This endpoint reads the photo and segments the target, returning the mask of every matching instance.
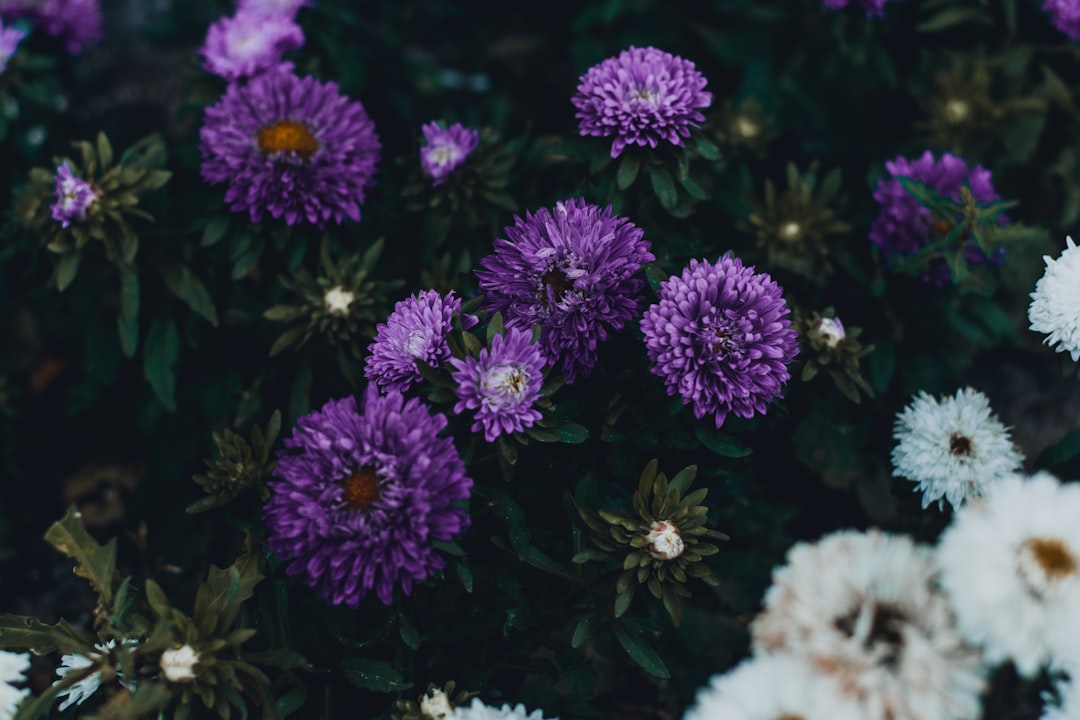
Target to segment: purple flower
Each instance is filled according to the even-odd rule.
[[[238,11],[256,10],[267,15],[279,15],[294,19],[300,8],[310,6],[312,3],[307,0],[239,0],[238,5]]]
[[[293,64],[281,61],[285,52],[301,47],[304,42],[304,35],[301,29],[291,17],[283,14],[269,14],[256,9],[239,10],[233,17],[223,17],[209,27],[205,42],[199,53],[204,57],[204,68],[209,72],[231,81],[272,70],[290,71]]]
[[[546,361],[539,347],[533,343],[531,331],[507,328],[504,335],[494,335],[489,348],[480,349],[479,358],[467,357],[463,361],[453,357],[450,362],[455,369],[450,373],[458,385],[457,392],[459,400],[453,409],[459,415],[467,410],[474,411],[475,421],[470,430],[476,432],[483,430],[486,441],[493,442],[499,435],[522,431],[541,419],[542,415],[532,405],[539,399]]]
[[[7,19],[27,18],[43,29],[47,34],[60,40],[71,54],[80,53],[85,46],[99,41],[102,37],[102,15],[98,0],[0,0],[0,18]]]
[[[298,78],[290,73],[273,72],[255,76],[245,84],[232,83],[218,103],[206,109],[201,131],[202,177],[209,183],[229,182],[225,198],[234,212],[249,211],[252,222],[259,222],[266,211],[274,218],[284,217],[289,225],[304,221],[322,227],[329,221],[340,223],[346,217],[358,222],[366,190],[372,186],[381,148],[373,123],[361,103],[342,96],[335,82],[323,83],[311,77]]]
[[[422,131],[427,143],[420,151],[421,165],[425,173],[433,179],[433,186],[439,186],[455,171],[463,165],[467,157],[479,144],[479,134],[476,130],[464,127],[459,122],[447,128],[434,121],[422,126]]]
[[[950,232],[954,223],[952,219],[939,217],[923,205],[894,178],[904,177],[921,182],[939,194],[955,201],[961,201],[961,189],[966,184],[970,189],[975,200],[981,203],[990,203],[1000,199],[992,187],[990,171],[980,166],[969,166],[963,159],[945,152],[938,161],[929,150],[916,160],[899,157],[885,165],[892,178],[879,180],[873,196],[881,206],[880,213],[871,225],[869,237],[881,252],[886,262],[895,254],[901,256],[914,254],[937,237]],[[977,264],[988,260],[999,263],[1003,260],[1001,254],[988,258],[973,243],[964,250],[968,263]],[[947,267],[943,264],[924,275],[923,280],[941,286],[947,284],[950,277]]]
[[[91,184],[74,175],[68,163],[64,162],[57,168],[55,189],[56,197],[56,202],[51,205],[52,217],[61,223],[64,228],[69,227],[72,222],[80,222],[85,220],[88,210],[97,200],[99,193]]]
[[[865,11],[867,17],[882,17],[884,14],[884,5],[891,0],[856,0],[856,4],[860,5]],[[845,8],[850,4],[851,0],[824,0],[824,5],[831,10],[839,10]]]
[[[15,27],[4,27],[4,23],[0,19],[0,73],[4,72],[7,66],[8,61],[14,54],[19,44],[27,35],[26,31]]]
[[[716,426],[721,427],[729,412],[745,419],[764,412],[771,399],[782,396],[782,386],[790,377],[787,367],[798,353],[796,334],[788,318],[789,312],[780,287],[766,273],[756,273],[735,257],[723,256],[714,264],[693,259],[680,276],[672,276],[661,284],[659,302],[646,310],[641,325],[654,374],[664,379],[668,395],[680,394],[685,404],[693,403],[695,418],[714,413]]]
[[[707,82],[692,62],[651,47],[637,48],[632,46],[615,57],[609,58],[591,68],[580,78],[577,93],[572,102],[577,109],[580,133],[584,136],[614,137],[610,157],[618,157],[628,143],[655,148],[661,140],[683,147],[683,138],[689,137],[691,128],[704,121],[704,115],[696,109],[711,106],[712,94],[703,90]]]
[[[377,324],[375,340],[367,347],[370,353],[365,364],[365,377],[378,383],[381,388],[405,392],[415,383],[422,379],[416,363],[418,359],[438,368],[449,359],[451,354],[447,339],[452,327],[453,314],[460,311],[462,301],[451,292],[445,298],[434,290],[425,290],[397,303],[385,323]],[[476,319],[469,316],[474,325]]]
[[[269,548],[283,558],[289,575],[300,575],[331,604],[357,607],[367,592],[373,590],[384,604],[391,605],[396,585],[409,596],[414,581],[423,580],[445,565],[432,546],[435,541],[450,541],[470,525],[466,510],[453,504],[469,497],[473,481],[465,475],[465,466],[451,439],[438,436],[448,422],[443,414],[432,414],[417,398],[407,401],[395,390],[382,397],[374,385],[369,385],[358,411],[354,396],[329,401],[320,409],[298,419],[293,435],[287,439],[270,483],[274,493],[265,506]]]
[[[1080,0],[1046,0],[1043,6],[1043,11],[1051,15],[1051,22],[1054,27],[1068,36],[1071,40],[1080,41]]]
[[[501,312],[508,327],[525,328],[541,325],[541,346],[551,365],[561,361],[562,371],[572,383],[578,375],[588,376],[597,362],[597,345],[607,338],[609,330],[617,331],[638,314],[643,281],[634,276],[644,264],[655,259],[642,231],[625,218],[612,215],[611,206],[602,209],[581,199],[557,203],[553,213],[546,208],[514,219],[514,227],[504,228],[505,239],[495,240],[494,253],[482,259],[476,273],[488,309]]]

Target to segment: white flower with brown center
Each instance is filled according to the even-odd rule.
[[[1080,360],[1080,252],[1071,237],[1066,237],[1066,248],[1058,258],[1043,256],[1046,267],[1043,276],[1037,282],[1028,311],[1030,330],[1048,335],[1044,342],[1055,347],[1057,352],[1069,352],[1073,361]]]
[[[678,527],[673,523],[666,521],[653,521],[648,534],[648,552],[654,558],[660,560],[672,560],[682,555],[685,550],[685,544],[682,538]]]

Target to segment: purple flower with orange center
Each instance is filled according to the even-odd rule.
[[[0,0],[0,19],[6,20],[27,18],[46,33],[62,42],[69,53],[76,54],[82,51],[86,46],[100,41],[102,37],[102,13],[98,0]]]
[[[283,61],[282,57],[285,52],[301,47],[305,41],[302,30],[290,16],[283,14],[268,14],[256,9],[241,9],[234,16],[221,18],[209,27],[205,42],[199,53],[204,57],[204,68],[209,72],[231,81],[272,70],[292,70],[292,64]]]
[[[468,155],[479,145],[479,132],[458,123],[445,128],[439,123],[434,121],[422,126],[422,132],[427,143],[420,151],[421,166],[426,174],[431,177],[433,186],[439,186],[458,169],[463,166]]]
[[[798,353],[797,335],[789,320],[789,310],[777,283],[766,274],[744,266],[739,258],[725,255],[713,263],[693,259],[681,274],[662,281],[658,302],[647,309],[641,322],[652,373],[664,379],[668,395],[680,394],[684,404],[693,404],[695,417],[714,416],[716,427],[721,427],[729,413],[746,419],[766,412],[767,403],[782,395],[783,385],[791,378],[787,367]]]
[[[266,505],[264,518],[269,529],[268,547],[284,561],[289,575],[299,575],[330,604],[354,607],[372,590],[385,605],[391,605],[396,587],[409,596],[414,582],[426,579],[445,565],[432,543],[452,540],[469,526],[469,517],[460,502],[468,500],[473,482],[465,473],[465,466],[451,439],[438,436],[448,423],[444,415],[430,412],[418,399],[406,400],[395,390],[383,396],[370,384],[358,407],[354,396],[327,402],[322,408],[298,419],[294,434],[287,439],[270,483],[273,493]]]
[[[644,264],[655,259],[641,229],[625,218],[613,215],[611,207],[602,209],[580,198],[557,203],[553,211],[544,208],[514,219],[514,225],[504,230],[505,239],[495,240],[494,253],[482,259],[476,273],[488,310],[501,312],[507,326],[526,329],[538,324],[541,328],[541,347],[551,364],[561,363],[561,370],[572,383],[578,375],[588,376],[596,364],[598,344],[638,315],[644,281],[636,276]]]
[[[290,226],[302,221],[322,227],[328,222],[340,223],[346,218],[358,222],[366,191],[372,186],[381,148],[373,123],[361,103],[341,95],[336,84],[282,72],[271,72],[253,77],[246,84],[232,83],[218,103],[206,109],[201,131],[202,177],[211,184],[228,182],[225,200],[234,212],[249,212],[252,222],[260,222],[266,212],[274,218],[284,218]]]
[[[626,146],[630,144],[655,148],[662,142],[683,146],[684,140],[705,118],[699,110],[711,106],[712,94],[703,90],[708,82],[690,61],[652,47],[638,48],[633,46],[614,57],[610,58],[591,68],[580,78],[577,93],[572,99],[581,136],[613,137],[611,157],[618,157]]]

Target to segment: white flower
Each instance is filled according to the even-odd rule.
[[[647,537],[649,543],[647,550],[652,557],[659,560],[673,560],[682,555],[685,549],[685,545],[678,528],[675,524],[665,521],[653,521]]]
[[[815,330],[829,348],[835,348],[844,338],[846,334],[842,322],[837,318],[833,318],[821,317],[815,325]]]
[[[100,671],[96,671],[58,692],[57,698],[67,697],[57,708],[62,711],[75,704],[81,704],[98,690],[100,686],[101,675]],[[96,654],[93,658],[80,654],[66,654],[61,657],[61,666],[56,669],[57,675],[63,678],[71,671],[85,668],[90,666],[102,658]],[[99,645],[99,649],[105,649]]]
[[[324,296],[324,305],[327,311],[333,315],[343,316],[348,314],[350,305],[355,301],[355,294],[341,286],[334,286],[328,290]]]
[[[168,681],[175,682],[186,682],[194,679],[195,675],[194,669],[198,662],[198,653],[189,645],[185,644],[181,647],[164,651],[160,659],[160,665]]]
[[[980,643],[989,662],[1012,660],[1023,675],[1032,676],[1047,662],[1074,657],[1080,653],[1080,485],[1062,485],[1046,472],[1027,479],[1014,475],[998,484],[985,499],[961,509],[939,541],[939,560],[942,567],[941,583],[956,611],[959,629],[970,641]]]
[[[477,698],[473,698],[471,706],[465,707],[458,707],[448,718],[452,720],[545,720],[542,711],[538,709],[529,714],[524,705],[520,704],[514,707],[505,704],[500,708],[486,705]],[[558,720],[556,717],[547,720]]]
[[[957,391],[954,397],[946,397],[939,401],[922,391],[897,417],[894,427],[894,437],[899,443],[892,451],[893,475],[918,483],[914,491],[923,491],[922,506],[926,507],[935,499],[942,508],[944,498],[956,508],[969,498],[983,495],[989,487],[1020,469],[1024,458],[1011,442],[1009,432],[991,411],[988,400],[983,394],[969,387]]]
[[[1077,672],[1080,668],[1080,663],[1068,663],[1069,671],[1054,684],[1058,702],[1053,702],[1048,693],[1043,696],[1046,703],[1040,720],[1077,720],[1080,716],[1080,683]]]
[[[1080,360],[1080,253],[1071,237],[1067,237],[1065,249],[1057,260],[1044,255],[1046,266],[1043,277],[1037,281],[1028,312],[1031,330],[1048,335],[1044,342],[1052,346],[1056,345],[1056,352],[1070,352],[1073,361]]]
[[[26,681],[25,673],[30,667],[29,654],[0,651],[0,720],[10,720],[15,716],[19,703],[30,693],[29,689],[20,689],[13,687],[13,683],[21,683]]]
[[[683,720],[776,720],[780,718],[800,718],[804,720],[867,720],[867,715],[857,701],[845,694],[834,678],[816,671],[806,662],[786,655],[775,654],[756,657],[747,660],[723,676],[714,676],[708,686],[699,690],[695,705],[686,712]]]
[[[439,720],[453,713],[453,707],[444,691],[435,687],[431,692],[424,695],[419,704],[421,714],[433,720]]]
[[[807,660],[819,671],[835,677],[844,691],[865,705],[869,717],[897,720],[973,720],[981,715],[979,695],[984,686],[984,669],[979,653],[962,640],[945,597],[935,587],[938,568],[931,548],[916,545],[908,538],[872,530],[865,533],[845,531],[835,533],[814,544],[798,543],[788,552],[787,565],[773,571],[773,585],[765,594],[765,609],[751,625],[755,651],[784,653]]]

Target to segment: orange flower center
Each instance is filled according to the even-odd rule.
[[[1076,573],[1078,569],[1078,561],[1064,542],[1055,538],[1036,538],[1028,541],[1027,546],[1032,557],[1050,580],[1056,580]]]
[[[365,466],[345,478],[341,482],[343,490],[342,497],[343,504],[347,509],[356,511],[369,509],[380,496],[380,489],[378,479],[373,467]]]
[[[299,121],[291,120],[279,120],[270,125],[260,128],[257,134],[257,143],[260,150],[265,154],[288,152],[294,153],[306,161],[310,159],[319,147],[318,141],[305,124]]]

